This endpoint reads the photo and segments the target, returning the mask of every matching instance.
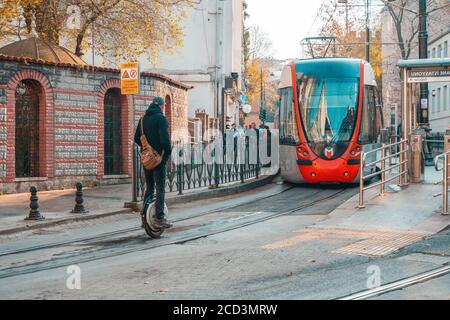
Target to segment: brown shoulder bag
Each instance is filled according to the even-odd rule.
[[[149,143],[144,133],[143,124],[143,118],[145,117],[141,117],[141,135],[140,139],[142,147],[141,158],[141,162],[145,169],[150,170],[152,170],[158,166],[162,161],[162,159],[164,152],[164,150],[161,156]]]

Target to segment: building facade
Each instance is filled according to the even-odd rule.
[[[385,124],[399,124],[401,118],[400,114],[401,110],[401,82],[400,71],[397,65],[398,61],[402,59],[415,59],[419,58],[418,48],[419,44],[418,37],[419,18],[418,20],[419,1],[413,0],[402,0],[401,6],[394,1],[391,8],[401,17],[400,24],[400,30],[397,30],[396,23],[390,14],[387,8],[383,9],[381,15],[382,39],[382,92],[385,120]],[[428,1],[427,28],[429,42],[449,29],[450,11],[448,9],[448,0],[435,0]],[[417,105],[419,91],[417,87],[416,93],[417,97],[414,101]],[[400,47],[400,43],[404,43],[404,56]],[[399,31],[402,36],[402,42],[400,42],[398,35]],[[404,3],[405,10],[401,10]]]
[[[137,123],[156,94],[165,98],[167,105],[165,112],[173,141],[182,139],[187,133],[187,93],[189,86],[159,74],[147,73],[141,74],[139,95],[121,95],[120,73],[118,69],[97,67],[87,64],[62,47],[53,46],[35,37],[0,48],[0,193],[27,192],[31,185],[37,186],[38,190],[46,190],[64,188],[73,188],[76,182],[80,181],[89,186],[104,184],[126,183],[130,181],[132,170],[132,155],[134,132]]]
[[[166,54],[161,57],[161,61],[155,69],[144,57],[140,61],[142,70],[148,70],[166,75],[194,87],[189,92],[189,109],[188,113],[190,118],[195,118],[196,111],[205,112],[211,117],[220,120],[225,119],[226,124],[238,123],[241,92],[241,77],[243,66],[243,0],[205,0],[193,5],[188,11],[188,16],[184,24],[185,37],[183,46],[178,49],[173,55]]]
[[[430,128],[435,132],[445,133],[445,131],[450,127],[450,82],[429,83],[429,114]],[[448,30],[429,41],[428,56],[431,58],[450,58],[449,46],[450,40],[450,26]]]

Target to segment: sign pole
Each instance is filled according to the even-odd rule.
[[[420,0],[419,7],[419,59],[428,59],[428,44],[427,21],[427,5],[426,0]],[[428,83],[420,83],[420,98],[419,125],[423,127],[429,127],[429,118],[428,114],[429,110],[428,105],[429,105],[428,96]]]

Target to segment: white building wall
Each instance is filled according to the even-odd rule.
[[[429,83],[429,97],[430,101],[429,106],[429,114],[430,128],[435,132],[445,132],[450,125],[450,82]],[[429,54],[431,54],[430,58],[450,58],[450,48],[448,48],[450,41],[450,30],[440,36],[436,37],[429,42]]]
[[[151,65],[144,56],[140,61],[141,70],[163,73],[194,87],[189,93],[189,117],[193,117],[197,109],[204,109],[210,116],[218,117],[221,110],[222,99],[221,94],[225,76],[230,76],[233,71],[239,74],[238,86],[240,89],[240,82],[242,63],[242,52],[243,0],[205,0],[188,10],[188,16],[184,24],[185,37],[183,46],[175,50],[173,54],[163,54],[157,66]],[[225,110],[231,110],[229,116],[234,116],[235,102],[225,101]],[[231,104],[232,108],[226,108]],[[218,83],[217,89],[216,76]]]

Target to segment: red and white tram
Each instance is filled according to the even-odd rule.
[[[280,159],[281,173],[284,180],[296,183],[302,182],[311,183],[333,182],[350,183],[357,181],[360,167],[360,154],[362,150],[370,150],[380,146],[380,131],[383,125],[382,107],[377,89],[374,72],[369,63],[358,59],[336,58],[321,58],[295,61],[284,68],[279,88],[281,99],[279,118],[280,140]]]

